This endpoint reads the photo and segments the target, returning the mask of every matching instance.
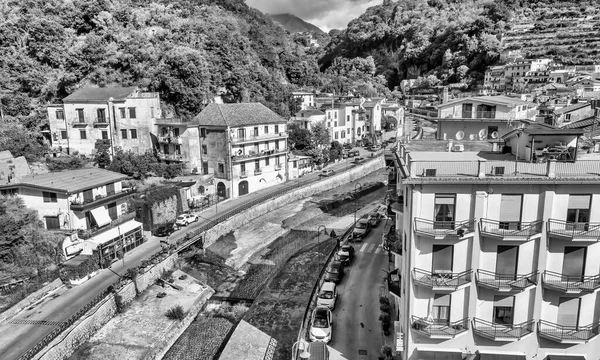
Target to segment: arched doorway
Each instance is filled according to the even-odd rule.
[[[249,186],[247,181],[245,180],[243,181],[241,181],[238,185],[238,190],[239,196],[245,195],[248,194],[249,190]]]
[[[225,183],[219,182],[217,185],[217,193],[220,198],[226,198],[226,188],[224,184]]]

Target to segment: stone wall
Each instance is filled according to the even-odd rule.
[[[87,341],[103,326],[115,316],[117,309],[114,294],[110,294],[98,304],[87,312],[76,322],[64,331],[33,357],[34,360],[62,360],[71,356],[76,349]],[[178,254],[174,253],[161,262],[148,269],[136,279],[139,292],[143,291],[153,284],[157,278],[159,278],[163,270],[169,270],[174,268],[177,264]],[[122,297],[122,304],[127,304],[134,300],[136,295],[135,286],[132,281],[127,281],[116,293]]]
[[[29,295],[10,308],[0,314],[0,323],[5,321],[11,318],[24,309],[28,307],[32,304],[38,301],[42,298],[49,292],[53,291],[62,286],[63,284],[60,278],[58,278],[53,281],[40,289]]]
[[[206,248],[211,245],[219,238],[261,216],[283,206],[327,190],[332,189],[356,180],[385,167],[385,160],[383,156],[379,156],[378,158],[368,161],[349,170],[334,176],[325,178],[315,183],[307,185],[285,194],[267,201],[265,203],[255,206],[251,209],[234,216],[227,220],[218,224],[206,232],[206,235],[204,247]]]

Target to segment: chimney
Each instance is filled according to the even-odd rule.
[[[443,87],[442,96],[442,104],[444,104],[448,102],[448,89],[447,87]]]

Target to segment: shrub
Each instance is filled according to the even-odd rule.
[[[380,305],[380,309],[382,312],[389,313],[391,309],[391,305],[388,303],[381,303]]]
[[[176,320],[181,321],[185,318],[185,312],[182,306],[181,305],[177,305],[167,310],[165,314],[166,317],[172,320]]]
[[[386,305],[390,306],[390,301],[388,297],[386,296],[380,296],[379,302],[381,303],[379,304],[388,304]]]
[[[160,278],[163,280],[167,280],[171,278],[173,273],[173,270],[168,270],[164,269],[161,274]]]

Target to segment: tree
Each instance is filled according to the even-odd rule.
[[[104,169],[110,166],[111,162],[111,160],[110,155],[108,151],[110,146],[106,145],[102,145],[98,150],[94,158],[94,165],[98,166],[100,168]]]
[[[390,130],[394,128],[397,128],[398,124],[398,122],[396,118],[392,116],[388,115],[382,117],[382,127],[386,130]]]
[[[312,146],[316,148],[316,147],[321,148],[330,144],[330,135],[328,130],[325,124],[325,119],[320,121],[316,122],[311,125],[311,133],[312,135],[311,140]]]
[[[36,161],[43,156],[47,146],[43,144],[43,140],[41,136],[27,129],[22,125],[14,122],[8,123],[0,123],[0,151],[9,150],[14,157],[24,156],[29,162]]]
[[[287,126],[289,135],[288,141],[291,147],[298,150],[302,150],[311,146],[311,133],[308,129],[300,128],[297,123],[292,123]]]
[[[343,148],[341,144],[337,141],[333,141],[329,150],[329,156],[330,160],[337,160],[342,159]]]

